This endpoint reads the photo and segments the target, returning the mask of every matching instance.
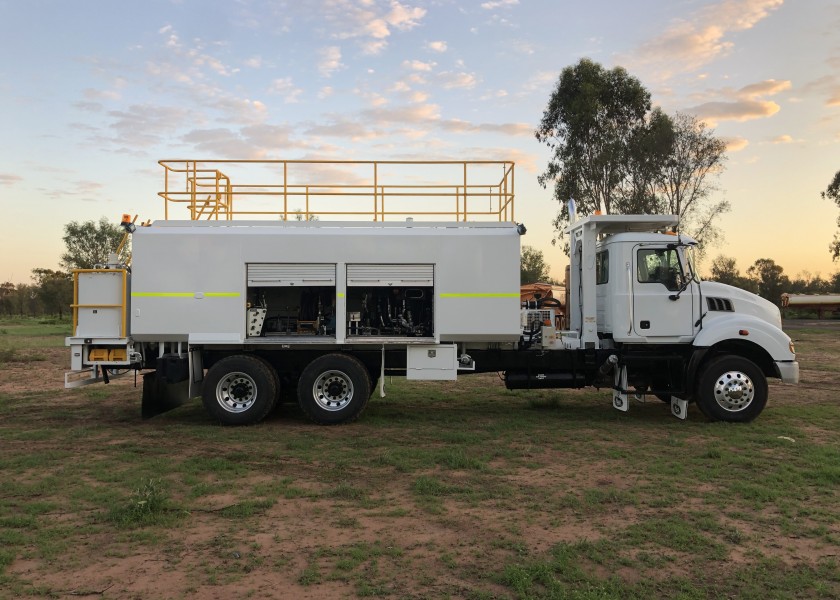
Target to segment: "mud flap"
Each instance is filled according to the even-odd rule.
[[[680,419],[685,420],[687,415],[687,409],[688,401],[672,396],[671,401],[671,406],[672,414],[676,417]]]
[[[143,374],[143,388],[141,414],[143,419],[147,419],[181,406],[189,397],[189,383],[187,379],[177,383],[167,383],[165,377],[160,377],[157,371]]]
[[[627,391],[627,370],[626,366],[621,366],[615,370],[614,377],[613,400],[613,407],[620,411],[627,412],[629,408],[629,397]]]

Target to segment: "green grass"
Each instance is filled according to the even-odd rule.
[[[350,596],[504,598],[831,598],[840,594],[840,507],[836,501],[840,478],[840,408],[835,397],[840,378],[829,366],[840,363],[840,342],[822,330],[796,330],[804,385],[773,386],[769,407],[753,424],[738,426],[705,422],[692,406],[687,422],[673,419],[662,402],[633,403],[628,414],[612,411],[606,391],[507,391],[495,376],[465,377],[456,384],[387,379],[387,399],[373,398],[361,421],[344,427],[318,427],[307,422],[297,407],[288,404],[255,428],[215,427],[197,401],[145,422],[139,418],[139,393],[129,381],[55,393],[36,380],[9,386],[11,372],[0,370],[0,503],[0,588],[12,597],[68,595],[67,583],[89,565],[103,563],[103,571],[76,591],[99,591],[116,581],[104,596],[153,596],[155,578],[179,572],[169,596],[262,597],[259,581],[279,581],[294,594]],[[68,362],[45,349],[62,344],[67,324],[0,321],[0,349],[9,349],[12,359],[43,353],[58,382]],[[119,570],[132,557],[141,557],[143,571]]]

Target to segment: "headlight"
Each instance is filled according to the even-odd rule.
[[[795,347],[794,342],[792,339],[789,343],[789,349],[792,354],[795,354]]]

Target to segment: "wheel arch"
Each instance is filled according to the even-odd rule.
[[[708,362],[718,356],[727,354],[746,358],[758,366],[766,377],[780,378],[780,374],[773,358],[765,348],[754,342],[739,338],[731,339],[722,340],[707,348],[702,348],[705,352],[695,368],[695,373],[700,373]]]

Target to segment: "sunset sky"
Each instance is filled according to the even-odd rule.
[[[557,205],[535,181],[549,154],[532,135],[561,69],[586,56],[610,68],[620,64],[640,79],[665,111],[688,111],[706,120],[729,145],[728,162],[717,193],[734,207],[722,218],[725,240],[710,251],[703,272],[717,253],[735,257],[742,272],[758,258],[773,258],[791,277],[802,271],[829,276],[839,267],[828,252],[840,208],[819,196],[840,166],[840,5],[837,0],[596,0],[366,0],[226,1],[0,0],[0,200],[5,216],[0,223],[0,281],[28,282],[32,267],[57,268],[65,222],[138,213],[142,219],[162,217],[163,172],[156,161],[166,158],[489,159],[516,161],[517,218],[529,226],[524,242],[544,250],[554,276],[560,279],[567,258],[550,244]]]

